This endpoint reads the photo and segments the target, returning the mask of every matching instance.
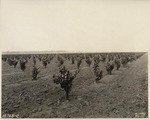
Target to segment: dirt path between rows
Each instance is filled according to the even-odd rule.
[[[86,108],[85,117],[136,117],[136,115],[141,115],[139,114],[144,113],[143,116],[147,118],[148,104],[148,82],[147,78],[148,73],[147,68],[147,55],[144,55],[138,60],[131,64],[130,67],[125,70],[120,74],[111,76],[105,76],[99,84],[93,84],[89,86],[89,92],[88,90],[89,97],[91,97],[90,103],[93,103],[90,105]]]

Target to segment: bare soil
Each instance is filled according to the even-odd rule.
[[[148,55],[144,54],[141,58],[129,64],[125,67],[121,67],[120,70],[113,70],[112,75],[108,75],[104,69],[104,64],[100,62],[100,66],[104,71],[104,75],[99,83],[95,83],[95,78],[92,66],[88,67],[84,60],[82,64],[80,72],[74,80],[72,90],[70,94],[70,101],[65,101],[65,92],[61,89],[60,85],[54,84],[52,78],[53,74],[57,74],[59,69],[58,68],[58,62],[55,57],[48,65],[46,69],[42,66],[42,63],[38,61],[36,65],[40,67],[40,73],[37,81],[32,81],[31,73],[33,64],[33,62],[31,59],[27,64],[26,69],[24,72],[20,70],[19,63],[16,68],[14,68],[6,63],[2,61],[2,116],[5,114],[19,114],[19,118],[125,118],[140,117],[141,112],[145,114],[141,117],[148,117]],[[76,67],[76,65],[72,65],[71,62],[66,60],[64,64],[68,68],[73,71]]]

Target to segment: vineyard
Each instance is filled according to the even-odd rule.
[[[139,52],[135,53],[129,52],[127,53],[71,53],[43,54],[2,54],[2,116],[7,118],[11,117],[28,118],[140,118],[148,118],[148,54]]]

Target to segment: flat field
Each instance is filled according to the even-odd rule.
[[[101,62],[99,66],[104,71],[104,75],[99,83],[95,83],[95,78],[92,66],[93,66],[93,62],[90,68],[83,59],[81,66],[81,70],[73,82],[73,86],[70,95],[70,101],[65,101],[65,92],[61,89],[60,85],[54,84],[52,77],[53,75],[58,73],[59,70],[58,65],[59,64],[55,56],[46,69],[43,67],[42,62],[37,61],[37,66],[40,67],[40,72],[36,81],[32,81],[32,72],[33,62],[31,58],[26,65],[25,72],[21,71],[19,63],[16,68],[9,66],[6,62],[2,61],[2,117],[6,114],[18,114],[20,118],[123,118],[140,117],[141,114],[144,117],[148,117],[148,55],[144,54],[143,56],[129,64],[125,67],[121,67],[117,72],[116,68],[113,70],[112,75],[107,75],[104,68],[105,64]],[[64,65],[70,70],[74,71],[76,68],[76,62],[73,66],[69,60],[65,60]]]

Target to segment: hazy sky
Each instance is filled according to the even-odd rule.
[[[64,0],[1,0],[1,39],[0,37],[2,51],[39,51],[47,50],[45,51],[54,50],[77,51],[147,51],[150,45],[147,43],[150,39],[150,1],[143,0],[120,0],[122,1],[116,0]]]

